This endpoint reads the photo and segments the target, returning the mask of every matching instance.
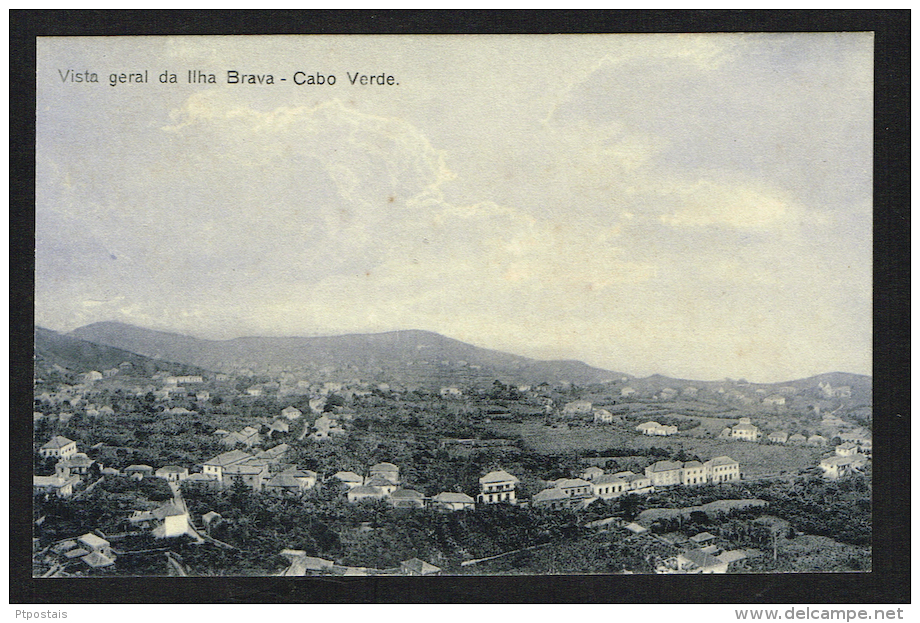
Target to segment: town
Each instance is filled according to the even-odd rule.
[[[214,372],[137,356],[100,370],[59,364],[54,346],[37,349],[34,412],[34,508],[33,575],[47,577],[82,575],[399,575],[549,573],[706,573],[868,570],[871,527],[871,404],[853,387],[819,380],[767,387],[734,380],[707,383],[622,377],[599,383],[507,383],[499,380],[423,386],[401,378],[325,380],[341,371],[324,370],[320,381],[301,373]]]

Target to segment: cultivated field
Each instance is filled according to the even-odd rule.
[[[646,449],[654,447],[671,449],[676,453],[682,449],[690,456],[697,456],[704,461],[717,456],[727,455],[740,462],[743,478],[757,478],[797,473],[801,470],[816,467],[822,455],[833,449],[736,441],[693,436],[695,429],[682,434],[667,437],[647,436],[639,434],[629,425],[599,425],[567,426],[559,423],[556,427],[545,425],[542,419],[527,419],[523,423],[495,422],[490,425],[497,434],[509,436],[520,436],[528,448],[543,454],[558,454],[574,452],[599,451],[614,448]]]

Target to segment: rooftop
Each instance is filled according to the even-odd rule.
[[[71,444],[76,443],[71,440],[65,437],[59,435],[54,437],[41,447],[44,449],[59,449]]]
[[[481,484],[505,482],[519,482],[519,479],[503,470],[496,470],[488,473],[478,480]]]

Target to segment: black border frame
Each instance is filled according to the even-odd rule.
[[[909,387],[910,203],[909,168],[910,10],[847,11],[698,10],[636,11],[121,11],[46,11],[10,10],[10,603],[55,604],[78,603],[687,603],[834,603],[910,603],[910,410]],[[15,441],[31,436],[32,367],[34,315],[35,37],[40,36],[168,35],[187,34],[499,34],[703,32],[809,32],[814,31],[873,31],[875,35],[874,274],[874,431],[873,572],[865,574],[796,574],[693,576],[573,576],[386,578],[188,578],[40,579],[31,577],[31,514],[15,511],[31,507],[30,445]]]

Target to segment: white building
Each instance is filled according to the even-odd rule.
[[[54,457],[55,458],[66,459],[77,453],[77,446],[76,442],[62,436],[58,435],[42,446],[40,450],[40,455],[44,458]]]
[[[519,483],[519,479],[503,470],[497,470],[489,473],[479,479],[481,489],[481,493],[477,496],[477,502],[485,504],[491,504],[505,502],[512,504],[516,503],[515,487]]]

